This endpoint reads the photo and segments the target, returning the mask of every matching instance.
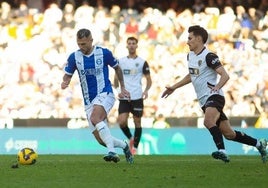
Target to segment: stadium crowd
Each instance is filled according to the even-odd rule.
[[[210,0],[206,1],[196,0],[183,6],[174,1],[161,2],[152,4],[143,4],[151,1],[128,0],[126,6],[110,1],[108,6],[99,0],[93,5],[86,1],[82,2],[78,5],[73,1],[55,1],[45,6],[39,1],[18,1],[17,6],[12,5],[7,1],[1,1],[0,20],[0,118],[62,118],[67,117],[84,118],[84,110],[81,99],[81,92],[77,76],[67,90],[61,92],[60,87],[65,61],[69,53],[77,48],[75,37],[76,30],[83,27],[90,29],[93,33],[96,44],[108,46],[118,58],[127,55],[125,40],[128,36],[136,36],[139,40],[138,54],[149,62],[153,83],[149,98],[145,102],[145,117],[153,117],[159,114],[169,117],[201,116],[203,115],[197,104],[196,97],[191,85],[185,87],[165,100],[160,98],[160,94],[169,83],[182,76],[187,72],[186,57],[188,51],[187,40],[187,28],[191,25],[198,24],[208,29],[210,36],[208,47],[217,53],[230,74],[231,79],[225,87],[227,103],[225,109],[227,116],[255,116],[268,112],[268,0],[250,1]],[[115,122],[117,114],[116,104],[109,118],[110,122]],[[169,6],[163,4],[169,2]],[[136,5],[148,5],[142,7]]]

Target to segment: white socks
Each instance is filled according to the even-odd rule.
[[[219,151],[224,153],[225,155],[227,153],[225,149],[219,149]]]
[[[258,147],[256,148],[260,147],[261,143],[260,145],[260,141],[257,141],[256,147]]]
[[[115,152],[114,145],[114,138],[113,138],[107,125],[107,124],[104,123],[104,121],[102,121],[96,124],[96,128],[98,132],[100,137],[104,143],[105,143],[107,148],[109,152]]]
[[[113,136],[114,147],[116,148],[120,148],[125,149],[127,144],[123,141],[114,137]]]

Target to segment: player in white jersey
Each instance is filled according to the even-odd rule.
[[[130,101],[126,98],[120,99],[119,106],[119,110],[118,123],[121,129],[130,142],[130,147],[132,154],[136,154],[137,149],[141,138],[142,132],[141,120],[143,113],[144,105],[142,101],[148,97],[148,92],[151,87],[152,83],[149,66],[147,62],[143,59],[137,55],[136,50],[138,46],[138,39],[134,37],[130,37],[126,40],[128,52],[128,56],[119,59],[119,65],[122,70],[124,78],[125,88],[129,91],[130,95]],[[129,113],[132,113],[135,127],[134,134],[134,138],[128,126],[128,121]],[[146,80],[146,85],[144,89],[142,86],[142,79],[144,76]]]
[[[257,147],[259,151],[263,162],[266,162],[267,158],[267,153],[266,149],[267,143],[267,139],[262,139],[258,140],[242,132],[232,129],[229,121],[223,111],[225,100],[222,88],[229,79],[229,76],[216,54],[209,51],[205,46],[208,38],[207,30],[197,25],[189,27],[188,32],[188,44],[190,51],[187,57],[189,72],[183,79],[171,86],[167,86],[165,91],[163,92],[162,97],[167,97],[177,89],[189,83],[193,84],[195,91],[201,107],[204,112],[204,124],[212,136],[218,151],[212,153],[212,157],[226,162],[230,161],[229,157],[226,152],[222,134],[226,139]]]
[[[65,90],[68,86],[75,71],[77,70],[79,76],[84,102],[85,109],[90,129],[94,135],[96,139],[101,145],[106,146],[108,150],[108,154],[104,156],[104,161],[109,161],[118,162],[120,159],[118,155],[115,151],[115,147],[123,148],[127,162],[133,163],[133,158],[127,143],[112,136],[107,123],[107,116],[114,104],[115,98],[109,78],[109,66],[114,69],[119,81],[121,88],[120,97],[130,98],[130,94],[125,88],[122,71],[118,64],[118,60],[112,55],[111,51],[106,48],[92,45],[93,40],[91,31],[87,29],[80,29],[77,33],[77,42],[79,49],[69,55],[65,69],[65,73],[60,87]]]

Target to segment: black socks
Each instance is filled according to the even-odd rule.
[[[209,130],[212,136],[217,148],[218,148],[218,150],[222,149],[226,149],[225,148],[223,140],[223,137],[218,127],[216,126],[214,126],[209,129]]]

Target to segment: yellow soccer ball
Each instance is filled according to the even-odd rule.
[[[26,165],[31,165],[36,163],[38,155],[37,154],[32,148],[25,148],[21,149],[18,153],[17,158],[19,164]]]

